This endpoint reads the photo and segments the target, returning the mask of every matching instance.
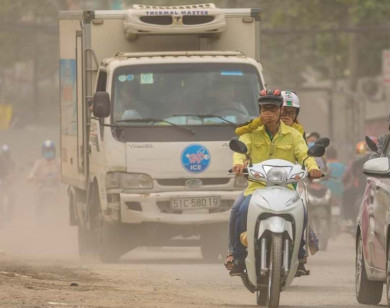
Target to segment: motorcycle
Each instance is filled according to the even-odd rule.
[[[229,146],[232,151],[246,155],[250,163],[245,173],[250,181],[262,182],[266,184],[265,188],[257,189],[253,194],[249,206],[247,218],[247,248],[246,269],[241,277],[243,284],[250,292],[256,293],[257,305],[267,305],[271,308],[279,307],[280,292],[292,283],[299,264],[298,255],[302,234],[304,230],[304,223],[307,193],[305,188],[299,192],[289,188],[288,184],[301,183],[306,187],[303,180],[308,177],[308,173],[304,166],[279,159],[272,159],[252,165],[247,153],[247,146],[236,138],[230,141]],[[308,157],[319,157],[325,154],[325,147],[329,145],[329,138],[321,138],[307,151]]]
[[[320,180],[314,180],[307,185],[307,198],[309,210],[309,214],[310,220],[309,222],[312,229],[319,239],[319,250],[326,251],[328,245],[328,241],[330,237],[329,229],[331,231],[332,205],[332,194],[329,188],[322,184]]]
[[[2,227],[10,221],[12,217],[12,206],[6,183],[8,182],[4,179],[0,179],[0,227]]]
[[[45,178],[37,179],[35,180],[37,187],[36,191],[35,212],[37,222],[48,221],[51,214],[56,211],[54,209],[59,202],[60,194],[60,190],[59,179],[52,174],[48,174]]]

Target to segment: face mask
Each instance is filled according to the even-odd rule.
[[[44,152],[43,155],[43,157],[47,159],[51,159],[54,158],[54,152]]]
[[[315,142],[310,142],[309,141],[308,146],[310,149],[313,145],[314,147]]]

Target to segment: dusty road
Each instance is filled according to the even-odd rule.
[[[119,264],[80,263],[76,249],[76,230],[67,226],[66,218],[58,219],[46,224],[36,224],[32,219],[31,210],[26,206],[21,212],[17,219],[0,231],[0,307],[229,307],[244,307],[255,306],[255,296],[244,289],[239,278],[230,278],[221,263],[207,264],[203,263],[199,248],[170,248],[138,249],[124,256]],[[327,252],[320,252],[315,256],[310,258],[309,267],[312,272],[311,276],[297,279],[281,296],[281,307],[363,307],[356,303],[354,295],[354,247],[352,237],[342,234],[337,240],[331,242]]]
[[[21,173],[18,181],[22,186],[18,195],[16,211],[13,221],[0,230],[0,308],[17,307],[185,307],[255,307],[255,297],[242,286],[239,278],[230,278],[221,263],[209,264],[203,263],[199,248],[186,248],[138,249],[124,256],[119,264],[80,263],[77,253],[77,238],[76,229],[68,226],[66,205],[58,204],[58,208],[47,223],[37,223],[34,218],[34,198],[32,186],[26,183],[25,179],[35,157],[39,157],[39,143],[34,139],[37,131],[32,131],[28,139],[11,147],[17,149],[26,143],[29,149],[36,149],[36,154],[27,149],[19,149]],[[335,241],[331,241],[328,252],[320,252],[309,260],[310,276],[297,279],[281,296],[281,307],[309,307],[338,308],[369,307],[356,304],[354,292],[354,246],[352,237],[343,234]],[[9,136],[8,143],[26,135],[24,131],[21,137]],[[382,306],[386,303],[383,297]]]

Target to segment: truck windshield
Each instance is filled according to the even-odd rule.
[[[211,124],[230,125],[244,122],[258,116],[257,96],[262,86],[256,67],[248,64],[234,63],[207,63],[173,64],[168,64],[127,66],[117,68],[114,73],[112,92],[112,115],[114,122],[120,122],[124,125],[138,126],[143,125],[167,125],[167,121],[179,125],[206,125]],[[166,120],[164,121],[150,121],[151,118]]]

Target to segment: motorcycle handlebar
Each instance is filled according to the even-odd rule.
[[[245,168],[244,167],[243,172],[242,174],[244,175],[248,175],[249,173],[247,168]],[[233,170],[234,169],[229,169],[228,172],[229,175],[236,175],[235,171],[234,173]]]

